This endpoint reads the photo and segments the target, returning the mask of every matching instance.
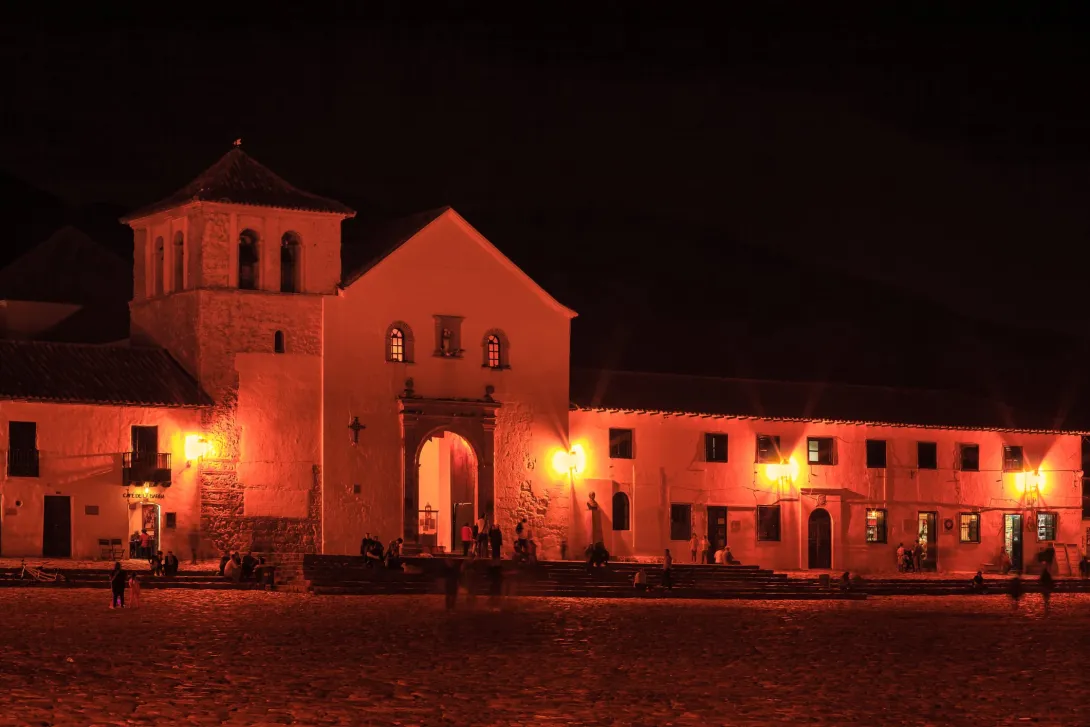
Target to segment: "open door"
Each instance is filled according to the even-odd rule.
[[[708,563],[713,562],[713,557],[716,552],[726,547],[727,543],[727,508],[723,506],[708,506],[707,511],[707,537],[709,544]]]
[[[918,537],[923,548],[923,554],[921,558],[921,570],[933,572],[937,570],[938,550],[938,532],[937,528],[938,512],[918,512]]]
[[[66,558],[71,557],[71,509],[70,496],[45,496],[44,503],[43,557]]]
[[[1021,572],[1023,568],[1022,514],[1004,514],[1004,547],[1010,557],[1012,569]]]
[[[831,517],[825,509],[817,508],[810,514],[808,524],[808,568],[813,569],[831,569]]]

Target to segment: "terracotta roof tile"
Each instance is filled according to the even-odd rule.
[[[0,341],[0,399],[68,403],[169,407],[194,407],[211,405],[211,399],[166,351],[161,349],[18,341]]]
[[[1003,403],[947,391],[906,389],[838,384],[770,381],[580,369],[571,371],[571,401],[575,408],[694,414],[790,421],[828,421],[848,423],[957,429],[1068,432],[1090,431],[1090,423],[1041,412],[1016,411]]]
[[[300,190],[236,147],[187,185],[165,199],[130,213],[121,222],[126,222],[192,202],[217,202],[317,212],[337,213],[350,217],[356,214],[353,210],[339,202]]]

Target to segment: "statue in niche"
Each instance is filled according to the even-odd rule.
[[[585,530],[590,545],[604,540],[602,528],[601,515],[600,507],[596,500],[595,492],[589,492],[586,504],[586,517]]]

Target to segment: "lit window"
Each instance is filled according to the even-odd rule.
[[[1024,461],[1023,448],[1020,446],[1004,446],[1003,451],[1003,470],[1006,472],[1022,472],[1024,469]]]
[[[960,543],[980,543],[980,513],[960,513],[959,517],[960,521]]]
[[[808,439],[808,463],[814,465],[834,465],[834,438],[820,438],[812,437]]]
[[[723,463],[728,462],[728,435],[724,433],[705,433],[705,461]]]
[[[692,535],[692,506],[689,504],[671,504],[670,509],[670,515],[671,519],[670,524],[671,532],[670,539],[674,541],[688,541]]]
[[[762,435],[758,434],[756,438],[756,448],[757,446],[756,459],[757,463],[781,464],[780,441],[780,437],[771,435]]]
[[[633,459],[633,430],[629,429],[616,429],[610,428],[609,435],[610,458],[615,459]]]
[[[1054,512],[1039,512],[1037,515],[1037,537],[1038,541],[1055,541],[1056,535],[1058,520],[1058,514]]]
[[[389,345],[388,360],[392,362],[403,362],[405,353],[404,342],[404,332],[397,328],[393,328],[390,332],[389,337]]]
[[[779,505],[757,505],[757,537],[758,541],[771,541],[775,542],[781,540],[781,514]]]
[[[887,511],[884,509],[871,509],[866,512],[866,543],[881,543],[883,544],[887,542]]]
[[[937,444],[933,442],[917,442],[917,468],[923,470],[933,470],[937,469]]]
[[[965,471],[979,471],[979,445],[975,444],[959,444],[959,461],[960,470]]]
[[[491,368],[501,368],[501,343],[498,337],[494,334],[488,336],[486,345],[487,365]]]

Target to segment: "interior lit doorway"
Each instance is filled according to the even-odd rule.
[[[471,445],[462,437],[451,432],[440,432],[428,438],[421,447],[417,462],[418,474],[421,529],[420,542],[423,547],[443,552],[462,552],[460,528],[465,524],[473,525],[476,521],[475,496],[477,489],[477,457]],[[431,528],[424,528],[424,522],[430,522]]]
[[[1010,558],[1012,570],[1022,571],[1023,567],[1022,514],[1004,514],[1004,547]]]
[[[920,564],[923,571],[937,571],[938,543],[937,530],[938,512],[918,512],[918,535],[923,551]]]
[[[161,540],[160,505],[137,501],[129,503],[129,520],[128,533],[125,541],[127,549],[133,535],[146,530],[149,536],[149,551],[154,552],[162,549]],[[140,559],[141,555],[137,550],[136,557]]]

